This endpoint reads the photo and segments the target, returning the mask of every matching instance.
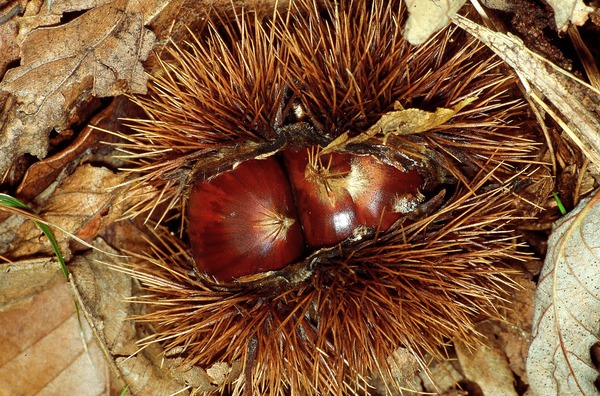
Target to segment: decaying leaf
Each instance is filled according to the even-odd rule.
[[[485,320],[477,323],[477,330],[482,336],[478,345],[471,346],[455,341],[455,350],[462,370],[467,379],[476,383],[482,391],[485,396],[497,395],[502,396],[517,395],[514,384],[517,377],[523,384],[528,384],[525,363],[531,338],[531,324],[533,317],[533,300],[536,285],[526,276],[515,276],[513,279],[518,286],[513,289],[504,311],[506,320]]]
[[[432,112],[427,111],[415,108],[404,109],[399,103],[395,103],[395,109],[385,114],[372,126],[366,131],[354,137],[350,137],[349,132],[345,132],[335,139],[326,147],[319,154],[325,154],[350,144],[355,144],[363,142],[371,138],[377,137],[385,146],[388,137],[393,136],[415,134],[425,132],[437,127],[447,122],[463,108],[478,98],[470,97],[461,101],[451,108],[439,108]]]
[[[593,344],[599,341],[600,295],[600,203],[600,193],[592,198],[584,200],[569,214],[557,223],[549,240],[549,248],[536,293],[532,339],[527,362],[527,371],[530,383],[530,388],[534,395],[597,395],[598,391],[593,384],[599,374],[591,360],[590,349]]]
[[[405,387],[412,390],[419,389],[418,384],[418,377],[417,375],[421,369],[418,361],[410,351],[403,347],[399,347],[394,352],[387,360],[393,372],[399,383],[405,384]]]
[[[434,112],[430,112],[414,108],[404,109],[398,102],[395,107],[395,110],[384,115],[365,133],[369,136],[373,136],[376,134],[383,134],[384,136],[393,135],[402,135],[420,133],[433,129],[447,122],[463,108],[478,98],[471,97],[461,101],[452,108],[439,108]]]
[[[89,326],[83,321],[80,327],[70,291],[59,267],[53,259],[39,259],[0,266],[0,283],[4,297],[0,299],[0,369],[0,394],[5,395],[60,394],[97,395],[110,393],[109,378],[104,357],[95,343]]]
[[[485,44],[517,72],[531,99],[541,106],[563,129],[589,159],[596,164],[600,164],[600,104],[600,91],[577,79],[565,71],[549,63],[526,47],[520,39],[514,36],[493,31],[457,14],[453,19],[454,23],[467,31]],[[559,114],[544,102],[544,97],[558,110]]]
[[[437,1],[425,0],[405,0],[406,5],[409,13],[409,17],[406,23],[404,31],[404,36],[408,42],[414,45],[418,45],[423,43],[432,35],[443,28],[450,22],[451,18],[464,4],[466,0],[441,0]]]
[[[55,0],[50,3],[50,10],[52,14],[63,14],[63,13],[76,11],[85,10],[102,6],[110,3],[115,1],[113,0]]]
[[[168,395],[181,391],[185,386],[180,382],[175,381],[169,370],[161,369],[161,352],[156,345],[140,351],[136,341],[143,337],[137,331],[134,323],[130,318],[132,314],[130,299],[134,292],[134,283],[128,275],[114,270],[115,265],[111,257],[97,251],[93,251],[77,257],[69,266],[72,272],[73,283],[82,312],[94,330],[95,336],[114,371],[119,373],[134,394],[145,394]],[[104,252],[116,253],[100,240],[95,244]]]
[[[115,131],[121,127],[120,121],[114,119],[115,115],[123,114],[122,109],[127,108],[124,104],[128,99],[122,96],[114,99],[108,107],[95,115],[87,126],[82,129],[74,140],[66,147],[57,153],[31,165],[22,177],[19,186],[16,191],[17,196],[25,200],[32,200],[40,194],[53,183],[62,179],[71,172],[74,166],[101,158],[101,162],[111,165],[115,168],[121,165],[111,157],[107,158],[101,155],[112,150],[106,147],[106,142],[113,140],[113,137],[103,132],[97,128]]]
[[[235,371],[235,368],[224,362],[218,362],[206,370],[206,372],[210,377],[213,383],[220,386],[220,385],[225,384],[227,380],[230,380],[232,371]],[[235,364],[239,366],[239,362]]]
[[[441,362],[431,362],[428,368],[429,373],[421,371],[417,374],[421,381],[425,392],[432,395],[439,394],[440,390],[449,389],[455,389],[457,383],[465,379],[464,375],[457,359],[452,359]],[[448,393],[448,396],[454,396],[452,393]]]
[[[116,174],[105,168],[83,165],[78,168],[74,174],[65,179],[57,189],[52,191],[52,196],[43,202],[44,208],[41,214],[45,220],[54,225],[89,242],[94,239],[102,227],[115,221],[114,215],[106,217],[116,198],[116,192],[112,189],[124,180],[124,175]],[[21,257],[28,257],[42,253],[50,253],[50,245],[44,238],[40,238],[40,232],[32,222],[26,222],[20,227],[15,238],[11,241],[10,256],[14,258]],[[61,232],[57,232],[57,238],[63,254],[66,258],[70,258],[71,248],[71,237]]]
[[[201,368],[184,366],[182,360],[166,357],[163,350],[157,343],[141,346],[140,342],[144,337],[143,330],[137,327],[132,318],[143,306],[131,304],[131,298],[136,292],[136,283],[121,263],[115,263],[114,251],[100,239],[94,243],[101,251],[91,251],[76,258],[69,266],[72,272],[73,286],[83,313],[94,330],[95,336],[113,371],[118,373],[133,394],[146,395],[187,395],[186,389],[189,385],[202,391],[215,390],[214,380]],[[144,241],[138,243],[138,248],[144,250]],[[106,255],[102,252],[110,252],[113,256]]]
[[[553,8],[557,28],[562,31],[566,31],[570,23],[579,26],[583,25],[587,20],[590,13],[595,10],[591,7],[587,6],[582,0],[546,0]]]
[[[507,310],[507,322],[498,323],[500,329],[493,334],[485,333],[488,339],[496,338],[508,360],[512,370],[524,383],[528,383],[526,372],[526,366],[527,352],[530,344],[533,315],[533,303],[536,283],[526,278],[522,277],[515,277],[515,281],[520,285],[513,292],[512,304],[511,309]]]
[[[513,384],[514,378],[506,357],[499,349],[483,344],[470,348],[461,342],[455,342],[455,346],[458,358],[465,375],[468,379],[477,383],[481,389],[483,394],[487,396],[518,396]]]
[[[0,58],[0,76],[3,75],[10,63],[18,59],[19,50],[15,40],[18,33],[18,25],[16,21],[7,21],[3,23],[0,23],[0,52],[2,55]]]
[[[88,11],[79,17],[63,25],[37,29],[30,32],[21,46],[21,66],[8,71],[0,85],[0,92],[10,93],[16,100],[6,110],[6,118],[0,128],[0,174],[4,173],[15,158],[26,153],[42,157],[46,156],[48,135],[52,129],[60,131],[68,126],[69,113],[77,110],[78,106],[93,96],[101,97],[112,96],[125,92],[144,93],[146,88],[146,78],[141,62],[147,58],[154,42],[154,34],[144,27],[144,17],[140,12],[126,12],[125,1],[116,1]]]

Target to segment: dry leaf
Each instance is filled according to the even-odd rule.
[[[396,378],[398,383],[404,384],[403,386],[408,390],[415,390],[420,389],[417,373],[418,374],[421,369],[420,364],[411,351],[402,347],[398,347],[392,355],[388,357],[387,361],[390,366],[391,370]]]
[[[515,70],[526,88],[530,98],[542,107],[563,129],[589,159],[596,164],[600,164],[600,104],[600,91],[576,79],[567,72],[549,63],[526,47],[521,40],[514,36],[492,31],[457,14],[453,19],[454,23],[467,31],[489,47],[503,60]],[[560,111],[559,115],[541,99],[544,97]]]
[[[433,112],[423,110],[415,108],[404,109],[399,103],[394,104],[396,109],[385,114],[372,126],[366,131],[354,137],[350,137],[349,132],[346,132],[337,137],[320,152],[321,155],[341,148],[347,145],[360,143],[376,136],[385,145],[388,138],[393,135],[404,135],[415,134],[425,132],[435,128],[447,122],[463,108],[478,98],[470,97],[461,101],[451,108],[438,108]]]
[[[108,107],[93,117],[89,124],[82,129],[77,136],[69,145],[59,152],[31,165],[23,175],[16,193],[19,198],[27,201],[31,201],[40,194],[55,181],[64,179],[65,170],[69,170],[91,159],[93,161],[98,153],[112,152],[112,148],[106,148],[106,141],[116,140],[113,136],[106,133],[97,128],[113,131],[120,130],[121,124],[115,117],[126,114],[122,111],[127,106],[128,100],[124,97],[119,97],[114,99]],[[101,157],[102,163],[115,162],[114,158]]]
[[[137,327],[131,317],[140,306],[131,305],[135,285],[128,273],[121,272],[122,266],[114,261],[124,259],[106,255],[97,251],[92,251],[78,257],[69,266],[72,272],[73,281],[82,311],[94,330],[96,337],[112,367],[124,380],[133,394],[146,395],[185,395],[186,384],[197,387],[201,390],[214,390],[209,378],[204,371],[196,367],[181,371],[176,370],[180,361],[165,358],[159,344],[153,344],[142,349],[137,343],[143,336],[139,334]],[[99,239],[95,245],[105,252],[117,253]],[[141,242],[137,247],[142,249]]]
[[[88,9],[95,8],[114,2],[114,0],[55,0],[51,2],[50,9],[51,14],[61,14],[69,12],[79,11]]]
[[[457,359],[451,359],[444,361],[433,361],[429,364],[428,369],[429,373],[421,371],[417,374],[423,385],[424,391],[434,395],[439,394],[441,390],[455,389],[457,383],[466,379],[465,378]],[[444,394],[450,396],[452,393]]]
[[[69,125],[68,115],[93,95],[98,97],[113,96],[124,92],[143,93],[146,89],[146,78],[141,62],[147,58],[154,42],[154,34],[144,27],[144,16],[140,13],[124,11],[125,1],[115,1],[104,6],[90,10],[79,17],[63,25],[33,30],[27,36],[21,47],[21,66],[8,71],[0,85],[0,90],[11,94],[16,100],[7,110],[6,119],[0,127],[0,174],[4,173],[14,159],[26,152],[41,158],[46,155],[48,143],[46,138],[52,129],[60,131]]]
[[[54,260],[43,259],[0,266],[0,283],[4,297],[0,303],[0,381],[0,395],[25,395],[42,394],[101,395],[110,393],[110,384],[103,355],[93,340],[91,330],[84,321],[80,328],[70,291],[59,267]]]
[[[493,9],[510,12],[513,8],[513,4],[512,4],[511,0],[482,0],[481,3],[486,7]]]
[[[16,41],[19,27],[16,21],[12,20],[0,23],[0,52],[2,55],[0,58],[0,76],[2,76],[10,64],[18,59],[19,51]]]
[[[405,135],[425,132],[435,128],[447,122],[463,108],[477,99],[476,97],[470,97],[461,101],[452,108],[439,108],[434,112],[430,112],[415,108],[404,109],[401,105],[397,104],[395,110],[383,115],[366,133],[370,137],[380,133],[385,136],[392,135]]]
[[[61,20],[61,16],[59,15],[49,14],[45,12],[47,8],[43,3],[43,1],[38,0],[28,1],[24,3],[25,10],[22,16],[17,19],[19,26],[19,32],[17,42],[21,47],[27,38],[27,36],[32,30],[46,26],[55,26],[60,24]]]
[[[514,290],[510,300],[512,308],[507,311],[507,322],[498,323],[501,330],[497,332],[498,339],[509,362],[511,369],[524,383],[528,383],[526,372],[526,366],[527,352],[530,344],[533,315],[533,306],[535,287],[536,286],[531,280],[520,277],[514,279],[520,286]],[[492,334],[487,337],[494,337]]]
[[[409,13],[409,17],[404,28],[404,36],[407,41],[413,45],[418,45],[423,43],[432,35],[447,25],[450,21],[452,16],[462,7],[466,0],[440,0],[436,1],[426,0],[405,0],[406,5]]]
[[[600,207],[600,193],[591,199],[583,200],[573,211],[558,222],[549,240],[549,248],[535,297],[535,309],[531,344],[527,364],[530,388],[534,395],[597,395],[598,391],[594,385],[598,372],[591,361],[590,349],[593,344],[599,341],[600,295]]]
[[[458,358],[466,377],[470,380],[476,382],[481,389],[482,393],[487,396],[518,396],[514,386],[514,377],[509,365],[506,357],[500,350],[489,345],[481,344],[472,349],[461,342],[455,342],[455,346]]]
[[[0,296],[0,312],[6,311],[7,307],[16,302],[28,296],[32,296],[47,288],[47,284],[54,282],[56,277],[62,277],[64,283],[64,278],[60,271],[56,262],[52,259],[39,259],[35,260],[30,260],[17,263],[4,263],[0,264],[0,283],[2,286]],[[35,274],[32,278],[31,274]]]
[[[517,276],[512,279],[520,286],[514,288],[506,302],[506,306],[502,308],[505,313],[505,320],[486,320],[478,323],[476,329],[482,336],[480,340],[481,344],[471,350],[464,343],[456,345],[456,352],[463,371],[468,379],[478,383],[485,396],[496,395],[516,395],[515,382],[515,375],[519,378],[521,383],[528,384],[525,365],[527,354],[531,339],[531,325],[533,317],[533,304],[535,288],[535,284],[527,278],[521,276]]]
[[[113,222],[118,214],[109,213],[118,193],[114,188],[124,181],[124,175],[116,174],[105,168],[82,165],[70,176],[63,181],[47,200],[38,199],[38,203],[43,205],[42,217],[52,225],[57,226],[89,242],[95,238],[101,228]],[[51,248],[49,243],[42,235],[39,229],[32,222],[26,222],[20,227],[15,238],[11,241],[10,255],[13,259],[21,257],[29,257],[40,253],[51,254]],[[70,245],[71,237],[61,232],[56,232],[56,236],[64,256],[69,259],[71,252]]]
[[[224,362],[219,362],[214,364],[205,371],[210,377],[213,383],[219,386],[228,383],[225,381],[231,381],[231,378],[237,378],[231,375],[233,370],[235,372],[235,368]]]
[[[548,4],[551,5],[554,11],[555,19],[558,30],[565,32],[569,25],[569,22],[577,26],[583,25],[587,20],[590,13],[595,10],[591,7],[586,6],[582,0],[547,0]]]

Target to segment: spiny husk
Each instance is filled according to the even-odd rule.
[[[160,342],[167,350],[177,350],[190,363],[208,367],[217,362],[245,361],[252,375],[249,385],[256,394],[341,394],[359,392],[368,377],[375,373],[391,381],[391,387],[401,388],[386,360],[399,345],[406,347],[425,365],[424,355],[428,353],[438,359],[444,359],[444,346],[452,337],[472,344],[478,342],[474,322],[479,317],[499,317],[506,294],[513,286],[510,276],[512,270],[503,263],[512,260],[525,260],[529,258],[507,224],[515,220],[515,211],[501,188],[474,196],[461,190],[461,197],[436,214],[373,239],[306,260],[302,265],[303,281],[289,281],[286,273],[270,274],[271,278],[280,280],[261,287],[245,287],[243,283],[226,285],[218,283],[204,275],[190,272],[193,262],[183,242],[167,233],[160,234],[160,243],[151,254],[138,254],[130,273],[142,281],[146,292],[138,301],[151,306],[151,311],[136,320],[154,324],[157,333],[144,342]]]
[[[296,10],[281,30],[283,52],[289,52],[287,70],[294,84],[290,84],[316,128],[332,139],[348,130],[360,133],[399,103],[405,108],[417,108],[431,111],[437,108],[449,108],[465,99],[477,97],[476,101],[453,117],[451,122],[436,129],[418,135],[406,136],[387,143],[415,159],[421,158],[423,146],[437,153],[437,161],[464,184],[469,185],[473,175],[481,170],[490,172],[495,168],[494,177],[499,181],[511,176],[523,163],[528,164],[534,160],[535,140],[530,128],[521,131],[526,110],[523,102],[514,99],[515,76],[500,68],[500,61],[469,36],[450,27],[420,47],[413,48],[401,37],[401,23],[404,15],[402,2],[343,2],[338,6],[330,5],[326,12],[330,18],[322,18],[317,12],[308,10],[312,2],[296,2]]]
[[[400,35],[404,12],[401,2],[357,1],[322,7],[310,0],[294,1],[286,13],[276,13],[264,20],[247,11],[233,19],[213,18],[203,35],[186,45],[172,47],[170,60],[152,80],[149,96],[134,99],[147,112],[148,120],[130,120],[135,132],[122,147],[137,174],[133,190],[144,194],[132,214],[147,212],[167,201],[169,209],[185,201],[185,193],[194,180],[215,175],[214,161],[224,168],[257,155],[315,140],[326,144],[347,131],[357,136],[400,102],[403,107],[430,110],[452,106],[468,98],[478,98],[440,127],[417,134],[370,139],[359,147],[345,147],[347,151],[374,153],[408,168],[442,168],[451,176],[438,204],[384,233],[374,231],[367,240],[342,243],[339,247],[322,250],[284,270],[225,285],[196,272],[185,242],[159,227],[155,248],[146,254],[136,253],[130,273],[141,281],[148,293],[138,299],[150,308],[138,321],[153,323],[157,333],[146,342],[161,342],[167,351],[177,351],[190,363],[205,367],[220,361],[242,361],[245,375],[235,389],[252,389],[258,394],[340,394],[366,392],[366,379],[375,373],[391,381],[392,387],[400,388],[386,360],[399,345],[408,348],[425,365],[425,353],[442,360],[449,338],[476,343],[475,321],[481,317],[496,317],[511,286],[511,263],[528,257],[515,237],[514,226],[523,215],[516,205],[528,184],[539,182],[541,172],[534,163],[538,152],[535,131],[529,128],[524,104],[513,97],[514,76],[503,72],[498,61],[476,42],[450,27],[419,48],[410,47]],[[296,135],[285,124],[299,103],[310,125]]]
[[[185,174],[196,160],[226,145],[234,147],[242,142],[265,142],[276,139],[275,129],[279,127],[280,104],[283,100],[286,70],[285,61],[273,37],[274,32],[266,32],[256,14],[245,14],[231,24],[209,18],[203,37],[192,36],[192,41],[181,46],[175,44],[167,50],[173,62],[158,60],[162,70],[156,75],[151,76],[150,95],[131,98],[147,113],[148,119],[129,119],[135,134],[123,135],[126,142],[118,145],[130,164],[129,169],[142,175],[132,181],[139,203],[129,211],[135,215],[154,210],[158,205],[168,202],[167,210],[179,204],[186,178]],[[160,190],[159,194],[147,195],[148,185]]]
[[[422,164],[424,148],[435,151],[438,162],[466,185],[481,168],[490,171],[500,165],[495,174],[498,179],[509,177],[524,163],[530,163],[535,157],[530,128],[523,128],[524,103],[513,98],[515,76],[499,68],[500,62],[473,39],[451,28],[443,31],[423,46],[413,48],[401,37],[400,26],[405,14],[400,2],[353,2],[323,11],[309,0],[302,0],[291,4],[289,14],[273,16],[265,21],[246,11],[232,21],[216,18],[210,19],[203,35],[169,50],[172,61],[161,61],[161,70],[153,76],[148,96],[133,98],[148,115],[147,119],[129,120],[136,133],[123,136],[127,142],[119,145],[130,165],[126,167],[140,176],[131,182],[140,202],[129,211],[133,216],[149,212],[165,202],[168,209],[184,203],[181,199],[189,186],[199,178],[210,177],[256,155],[275,151],[305,138],[285,131],[285,121],[298,100],[312,122],[312,137],[326,143],[348,130],[360,133],[399,102],[403,107],[433,110],[438,107],[450,107],[468,97],[478,97],[477,101],[461,111],[448,124],[417,136],[405,136],[385,144]],[[207,158],[230,158],[226,165],[205,164]],[[329,17],[317,18],[316,12],[329,13]],[[148,187],[154,188],[159,193],[148,193]]]

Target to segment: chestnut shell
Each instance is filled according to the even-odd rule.
[[[242,163],[233,171],[220,174],[212,180],[196,183],[192,189],[188,203],[188,235],[197,266],[201,270],[222,280],[228,281],[241,276],[279,269],[300,257],[305,246],[291,191],[286,176],[275,158],[269,158],[264,160],[252,160]]]
[[[157,311],[143,318],[161,328],[155,339],[164,342],[169,353],[180,353],[187,363],[208,367],[217,362],[243,362],[245,378],[235,383],[259,394],[342,394],[362,391],[366,376],[379,373],[386,380],[395,381],[388,358],[402,344],[425,365],[425,351],[439,358],[449,337],[472,343],[478,335],[473,324],[483,316],[497,317],[510,284],[508,268],[512,260],[526,260],[513,230],[522,215],[522,185],[538,182],[539,136],[524,122],[530,119],[512,93],[516,78],[498,72],[496,59],[470,38],[450,27],[434,41],[414,48],[403,41],[401,31],[406,12],[402,2],[316,2],[300,0],[296,8],[265,22],[265,31],[252,13],[213,29],[188,51],[174,52],[186,65],[187,74],[167,66],[151,89],[152,100],[149,111],[156,123],[139,122],[138,128],[150,131],[142,140],[148,148],[142,158],[161,163],[158,177],[151,166],[144,179],[159,190],[158,198],[178,202],[181,191],[240,162],[271,155],[287,146],[301,149],[314,144],[326,145],[344,132],[361,133],[399,103],[405,108],[429,110],[452,107],[461,98],[476,96],[480,98],[442,127],[412,135],[390,136],[388,140],[375,139],[346,149],[360,155],[372,155],[403,168],[419,167],[429,200],[414,211],[428,215],[388,231],[320,250],[279,271],[223,285],[207,276],[190,273],[188,245],[170,235],[169,246],[179,246],[180,256],[165,248],[154,271],[158,277],[139,276],[151,293],[146,298]],[[298,102],[305,117],[290,125],[287,110]],[[172,141],[182,142],[183,154],[173,156]],[[327,62],[331,55],[349,54],[334,64]],[[153,209],[157,199],[146,206]]]

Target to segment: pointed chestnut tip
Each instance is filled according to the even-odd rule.
[[[392,166],[382,163],[371,157],[363,156],[353,158],[353,166],[367,180],[367,187],[354,194],[354,199],[361,224],[372,226],[379,226],[381,230],[387,230],[400,218],[413,210],[422,202],[424,198],[420,190],[424,183],[423,179],[416,170],[410,170],[402,171]]]

